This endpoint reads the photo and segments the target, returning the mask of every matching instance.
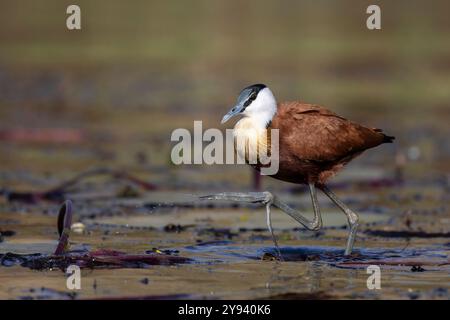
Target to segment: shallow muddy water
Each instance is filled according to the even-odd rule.
[[[433,223],[419,211],[412,213],[413,227],[405,227],[404,218],[397,215],[397,201],[385,201],[383,209],[365,210],[361,214],[361,226],[352,257],[344,257],[343,252],[347,234],[345,217],[322,198],[324,229],[318,232],[307,231],[301,228],[288,216],[277,210],[272,214],[275,231],[281,248],[282,262],[278,258],[265,224],[265,209],[259,206],[245,206],[231,207],[225,204],[197,203],[193,195],[165,192],[144,194],[137,198],[116,198],[111,206],[121,209],[92,215],[95,209],[105,205],[105,199],[89,200],[90,214],[80,215],[87,203],[74,202],[74,222],[81,222],[86,227],[82,233],[71,232],[69,251],[76,254],[111,249],[128,254],[167,255],[187,258],[188,260],[167,265],[155,265],[86,267],[82,269],[82,289],[73,291],[66,288],[66,275],[59,265],[36,270],[9,253],[28,255],[39,252],[40,256],[52,255],[57,243],[56,218],[56,205],[51,204],[46,215],[34,205],[18,205],[24,212],[3,212],[0,222],[1,231],[11,230],[15,233],[4,236],[0,246],[0,298],[29,299],[137,298],[156,299],[212,299],[233,298],[254,299],[260,298],[327,299],[343,298],[380,299],[396,298],[405,299],[448,299],[450,287],[448,279],[450,272],[450,222],[446,212],[432,212]],[[369,275],[366,270],[368,265],[379,265],[381,269],[381,290],[368,290],[366,281]],[[284,199],[293,205],[303,207],[308,204],[306,194],[291,195],[286,194]],[[159,196],[165,207],[145,209],[144,203],[155,201]],[[354,200],[361,208],[365,202],[375,200],[360,193],[361,199],[356,194]],[[438,200],[442,194],[435,192],[427,201],[431,203]],[[172,198],[179,200],[169,207],[163,199]],[[385,232],[384,236],[370,235],[377,231]],[[394,229],[401,234],[389,234]],[[12,206],[3,204],[3,210]],[[415,236],[407,236],[415,230]]]
[[[0,299],[94,299],[115,298],[180,299],[259,299],[450,299],[450,205],[450,79],[449,2],[444,0],[399,2],[383,1],[383,30],[368,31],[365,24],[366,10],[365,2],[290,1],[288,6],[269,1],[263,5],[242,5],[241,1],[195,1],[196,5],[163,1],[134,1],[135,5],[98,5],[85,1],[82,32],[67,32],[60,0],[48,1],[44,4],[30,5],[17,1],[2,2],[0,44]],[[350,163],[330,184],[330,188],[362,218],[352,257],[343,257],[347,234],[345,216],[320,193],[319,198],[325,228],[317,232],[306,231],[288,216],[274,209],[271,217],[283,258],[279,261],[267,228],[264,207],[198,200],[197,196],[226,191],[255,191],[251,170],[245,166],[201,165],[176,166],[170,161],[172,131],[181,128],[192,130],[194,120],[203,120],[203,128],[230,128],[232,124],[220,125],[221,118],[232,106],[240,89],[253,83],[268,83],[279,101],[298,100],[323,105],[339,115],[397,137],[394,143],[372,148]],[[260,190],[270,190],[292,206],[311,214],[310,198],[306,188],[263,177]],[[68,254],[53,256],[58,240],[57,218],[59,206],[69,198],[73,203],[73,223],[82,223],[70,233]],[[71,262],[82,266],[81,290],[67,290],[65,269]],[[367,289],[367,265],[378,265],[381,269],[381,290]],[[99,175],[70,180],[88,169],[104,173]]]

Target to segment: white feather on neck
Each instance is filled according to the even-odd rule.
[[[267,150],[268,145],[267,136],[267,125],[270,123],[277,111],[277,104],[274,96],[269,88],[264,88],[259,92],[257,97],[245,110],[242,114],[244,117],[237,122],[233,130],[233,134],[235,141],[236,150],[241,157],[248,159],[250,155],[258,155],[258,148],[265,146],[263,150]],[[242,144],[236,144],[237,139],[244,143]]]
[[[239,124],[245,122],[247,127],[249,125],[253,126],[256,129],[265,129],[270,122],[277,111],[277,105],[276,100],[273,94],[270,89],[266,87],[259,92],[256,99],[242,112],[244,118],[237,123],[235,127],[239,127]]]

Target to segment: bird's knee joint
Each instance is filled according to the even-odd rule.
[[[348,219],[349,225],[351,226],[358,225],[359,221],[359,216],[355,213],[352,211],[348,211],[346,212]]]
[[[319,231],[322,227],[322,223],[320,222],[314,222],[316,223],[312,223],[309,229],[312,231]]]
[[[353,219],[349,219],[349,223],[350,227],[354,229],[358,227],[359,225],[359,217],[357,217]]]
[[[264,203],[267,204],[272,204],[274,200],[274,196],[271,192],[267,191],[265,191],[263,192],[264,196]]]

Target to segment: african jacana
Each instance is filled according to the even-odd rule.
[[[322,220],[317,199],[316,188],[324,192],[344,213],[347,217],[350,229],[345,254],[349,255],[352,251],[359,220],[358,215],[344,204],[326,185],[327,180],[336,174],[346,164],[364,151],[384,143],[391,143],[395,137],[384,135],[381,129],[369,128],[348,120],[320,106],[296,101],[277,104],[275,97],[269,88],[263,84],[255,84],[242,90],[237,100],[237,104],[223,117],[222,124],[238,114],[244,116],[236,124],[233,131],[235,138],[246,134],[249,128],[259,133],[263,129],[279,129],[279,170],[273,177],[280,180],[300,184],[308,184],[314,213],[312,221],[302,216],[301,213],[282,202],[270,192],[237,193],[223,193],[206,196],[201,198],[265,203],[267,212],[267,224],[279,253],[278,246],[272,230],[270,215],[270,206],[274,205],[292,217],[309,230],[318,231],[322,226]],[[267,133],[262,133],[257,137],[263,144],[267,145]],[[260,170],[261,164],[252,165],[256,170]],[[255,139],[254,134],[243,138]],[[246,154],[249,149],[236,151]]]

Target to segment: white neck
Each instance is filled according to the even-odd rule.
[[[276,100],[273,94],[270,89],[266,87],[259,92],[257,98],[247,107],[243,113],[244,117],[249,118],[254,126],[261,128],[266,128],[273,118],[277,111],[277,105]]]

